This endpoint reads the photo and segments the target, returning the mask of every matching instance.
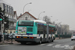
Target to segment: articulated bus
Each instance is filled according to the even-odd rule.
[[[43,42],[53,42],[54,40],[54,36],[53,35],[55,34],[56,30],[55,26],[50,24],[48,25],[49,27],[48,26],[49,30],[48,38],[47,36],[47,25],[45,21],[39,20],[32,20],[34,21],[30,20],[19,20],[18,22],[17,20],[16,26],[16,30],[15,41],[22,43],[20,44],[25,44],[27,42],[35,42],[41,44]]]

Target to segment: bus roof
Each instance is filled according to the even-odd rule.
[[[46,22],[42,20],[18,20],[21,21],[31,21],[39,23],[46,24]],[[51,24],[48,25],[54,27],[56,26],[52,24]]]
[[[46,22],[41,20],[18,20],[21,21],[30,21],[37,22],[41,23],[46,24]]]
[[[42,20],[34,20],[34,22],[36,22],[46,24],[46,22]]]
[[[34,22],[38,22],[41,23],[46,24],[46,22],[41,20],[34,20]],[[56,26],[52,24],[51,24],[48,25],[54,27]]]

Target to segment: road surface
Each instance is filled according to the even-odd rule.
[[[15,44],[10,44],[4,45],[0,45],[0,50],[71,50],[75,44],[75,41],[71,41],[71,39],[69,38],[67,39],[62,39],[53,41],[55,42],[50,43],[46,43],[38,44],[34,44],[28,43],[24,45],[19,44],[21,43]]]

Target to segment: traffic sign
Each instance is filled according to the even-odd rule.
[[[1,19],[0,19],[1,22],[3,20]]]

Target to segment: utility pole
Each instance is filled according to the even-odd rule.
[[[4,28],[4,24],[1,24],[1,29],[2,37],[2,41],[4,44],[4,33],[3,35]]]
[[[49,20],[48,16],[46,16],[42,19],[45,21],[46,21],[47,27],[47,40],[48,42],[49,34],[49,22],[50,18]]]
[[[46,21],[47,25],[47,42],[48,40],[49,34],[49,30],[48,23]]]
[[[4,42],[4,33],[3,35],[4,27],[4,18],[3,13],[0,13],[0,19],[2,19],[1,22],[1,27],[2,39],[3,44]]]

